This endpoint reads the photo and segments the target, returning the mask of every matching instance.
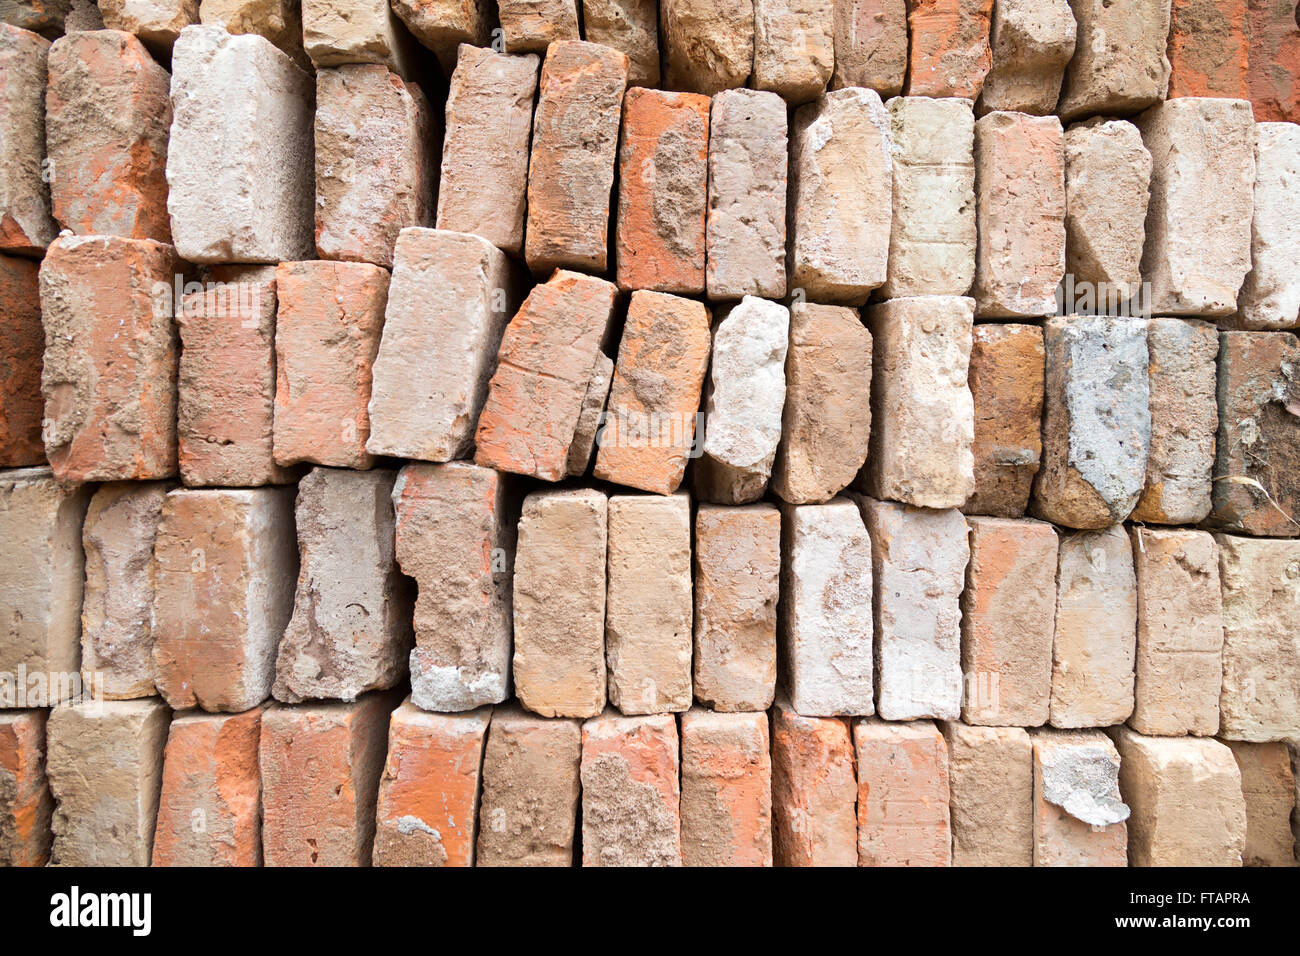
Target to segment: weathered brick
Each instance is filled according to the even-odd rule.
[[[370,866],[376,831],[377,796],[385,759],[386,738],[390,716],[398,702],[393,692],[370,693],[351,703],[329,702],[295,706],[272,704],[263,711],[259,747],[259,761],[262,784],[262,836],[265,866]]]
[[[413,36],[424,46],[434,51],[445,72],[450,73],[460,62],[461,47],[474,50],[486,47],[490,44],[495,20],[492,4],[486,0],[390,0],[393,10]]]
[[[779,93],[787,103],[797,104],[814,99],[825,92],[834,68],[834,41],[833,0],[754,0],[754,52],[751,82],[754,88]]]
[[[1186,96],[1248,98],[1250,31],[1247,0],[1173,0],[1167,53],[1171,68],[1168,89],[1169,99]]]
[[[696,418],[709,361],[711,344],[709,310],[701,303],[667,294],[637,290],[631,295],[608,400],[604,430],[595,459],[594,477],[661,494],[671,494],[680,487],[695,438]]]
[[[568,867],[574,864],[574,840],[579,800],[582,739],[581,726],[577,720],[549,719],[528,714],[512,704],[494,709],[483,760],[483,779],[475,864],[479,866],[539,866]]]
[[[537,90],[539,57],[531,54],[514,57],[462,43],[447,95],[446,119],[437,202],[438,229],[479,235],[504,251],[517,256],[523,248],[530,140],[532,131],[533,106]]]
[[[475,863],[475,840],[480,802],[479,791],[485,742],[493,711],[490,706],[459,714],[433,714],[420,710],[408,700],[393,712],[389,728],[387,756],[378,791],[373,859],[376,866],[470,867]]]
[[[5,23],[0,25],[0,115],[0,123],[6,132],[0,151],[0,251],[12,254],[39,256],[55,237],[58,228],[51,216],[46,156],[44,99],[46,90],[49,41],[29,31]]]
[[[1061,534],[1058,544],[1057,597],[1055,620],[1050,725],[1065,729],[1103,727],[1125,722],[1134,710],[1134,675],[1138,605],[1136,575],[1130,543],[1121,525],[1104,530]]]
[[[1045,364],[1045,409],[1043,423],[1043,463],[1035,478],[1030,510],[1033,515],[1071,528],[1100,529],[1126,519],[1136,505],[1144,487],[1151,436],[1148,366],[1147,321],[1121,317],[1073,315],[1047,319],[1044,324]]]
[[[860,502],[871,542],[875,616],[874,631],[877,714],[886,721],[922,718],[957,719],[962,699],[960,596],[970,555],[966,522],[959,511],[916,508],[864,497]]]
[[[1032,747],[1028,732],[1018,727],[980,727],[945,721],[940,725],[947,747],[948,772],[951,794],[952,866],[1031,866],[1034,838],[1033,774]]]
[[[993,0],[907,0],[908,22],[910,38],[909,67],[905,92],[909,96],[961,97],[973,100],[978,98],[992,61],[989,39]]]
[[[1066,66],[1074,54],[1077,30],[1075,18],[1067,0],[1001,0],[995,4],[992,15],[990,37],[992,63],[980,94],[980,110],[1007,110],[1042,115],[1054,112],[1059,96]]]
[[[680,827],[679,743],[676,720],[671,714],[625,717],[609,712],[583,723],[581,770],[582,798],[582,862],[584,866],[679,866],[683,863]]]
[[[7,370],[0,382],[0,468],[40,465],[45,459],[41,430],[43,411],[41,385],[44,345],[44,334],[41,319],[38,262],[0,254],[0,366]]]
[[[669,497],[622,495],[610,496],[608,507],[608,582],[605,631],[609,700],[624,714],[649,714],[686,711],[692,704],[692,604],[690,499],[684,491]]]
[[[44,35],[56,36],[64,31],[68,16],[74,12],[75,0],[13,0],[0,9],[0,22],[20,27],[26,30]]]
[[[1069,122],[1093,114],[1118,115],[1131,114],[1164,99],[1170,76],[1170,63],[1166,56],[1166,45],[1170,30],[1170,0],[1138,0],[1117,4],[1110,0],[1070,0],[1078,31],[1074,54],[1067,68],[1058,111],[1063,121]]]
[[[172,58],[173,118],[167,154],[168,203],[174,242],[180,255],[191,262],[275,262],[308,259],[313,255],[313,81],[266,38],[256,35],[230,36],[217,26],[188,27],[176,45]],[[213,116],[224,117],[219,129],[214,127]]]
[[[172,476],[177,472],[176,384],[179,344],[173,323],[172,280],[182,267],[172,247],[148,240],[65,236],[53,242],[40,271],[41,315],[45,333],[42,384],[45,406],[44,438],[46,453],[57,478],[69,482],[154,479]]]
[[[184,28],[199,21],[199,0],[96,0],[106,28],[135,34],[157,54],[164,55],[171,50]]]
[[[602,351],[598,351],[586,390],[571,444],[566,459],[565,476],[582,476],[592,466],[598,435],[603,423],[603,418],[614,375],[614,362]]]
[[[259,750],[262,710],[257,708],[236,714],[181,713],[171,721],[165,746],[157,820],[152,849],[152,866],[260,866],[262,861]]]
[[[961,507],[974,490],[973,455],[974,409],[968,379],[975,301],[964,297],[919,296],[892,300],[871,307],[866,313],[873,338],[872,427],[863,487],[872,496],[927,508]]]
[[[303,69],[310,68],[310,61],[304,50],[300,0],[203,0],[199,6],[199,22],[205,25],[221,26],[232,34],[257,34],[266,38],[286,53]]]
[[[787,118],[784,102],[774,93],[742,89],[724,91],[713,96],[710,115],[708,170],[707,253],[706,283],[709,299],[739,298],[749,294],[779,299],[786,292],[786,204],[789,159]]]
[[[405,77],[410,74],[411,39],[387,0],[302,0],[301,10],[305,51],[317,69],[351,64],[370,63],[382,64]]]
[[[396,555],[402,572],[416,581],[418,589],[414,612],[415,645],[409,661],[414,705],[433,711],[463,711],[504,700],[508,695],[511,642],[511,569],[513,562],[515,518],[511,487],[503,475],[465,461],[439,465],[409,464],[400,471],[394,490]]]
[[[1257,121],[1300,121],[1300,88],[1294,80],[1300,60],[1300,22],[1296,21],[1294,5],[1288,0],[1248,0],[1246,27],[1249,40],[1249,70],[1247,78],[1247,86]]]
[[[629,59],[628,86],[653,88],[660,85],[660,56],[658,36],[658,0],[583,0],[581,7],[582,30],[585,39],[623,52]]]
[[[1246,840],[1247,821],[1241,774],[1229,748],[1212,739],[1145,737],[1123,726],[1110,731],[1121,757],[1119,781],[1123,801],[1130,806],[1128,858],[1130,866],[1241,866]]]
[[[1064,275],[1066,252],[1066,205],[1064,135],[1060,120],[1053,116],[1037,116],[1001,111],[987,114],[976,122],[974,140],[978,236],[973,293],[980,317],[1027,318],[1056,314],[1056,288]]]
[[[371,395],[372,370],[379,348],[390,279],[385,269],[366,263],[308,261],[279,264],[276,273],[278,308],[275,339],[276,359],[276,385],[274,411],[274,460],[282,466],[308,461],[320,465],[365,469],[373,465],[373,456],[365,450],[370,431],[368,405]]]
[[[1295,841],[1291,826],[1291,814],[1295,806],[1296,784],[1287,745],[1283,743],[1247,743],[1230,741],[1226,744],[1232,752],[1241,774],[1246,814],[1246,838],[1243,853],[1243,866],[1295,866]]]
[[[875,719],[854,720],[853,735],[857,768],[857,864],[864,866],[949,866],[952,861],[949,756],[944,738],[931,721],[890,723]]]
[[[841,497],[823,505],[785,506],[782,517],[782,570],[779,611],[781,670],[791,706],[800,714],[824,716],[874,714],[873,685],[873,639],[871,545],[858,504]]]
[[[617,290],[611,282],[558,269],[549,281],[534,287],[505,330],[475,435],[475,461],[484,466],[555,481],[563,477],[601,345],[607,337]]]
[[[409,226],[431,226],[434,219],[434,117],[421,89],[378,64],[358,64],[319,70],[316,75],[315,152],[315,246],[319,258],[373,263],[392,269],[399,230]]]
[[[431,461],[447,461],[467,455],[472,450],[474,431],[486,397],[501,338],[518,295],[512,267],[504,254],[480,236],[409,227],[399,233],[385,311],[382,336],[373,366],[368,411],[371,430],[365,448],[371,455],[387,455]]]
[[[595,717],[605,708],[607,683],[604,634],[605,627],[608,500],[602,491],[587,489],[532,492],[524,500],[519,522],[513,582],[513,675],[516,695],[527,710],[548,717]]]
[[[298,560],[293,528],[293,492],[292,488],[224,490],[173,490],[164,501],[154,547],[154,599],[152,615],[156,688],[175,710],[198,706],[208,711],[239,712],[261,703],[271,692],[277,647],[291,615]]]
[[[854,769],[855,754],[848,720],[833,717],[825,718],[801,716],[782,700],[773,710],[771,731],[773,859],[776,866],[855,866],[858,859],[856,807],[858,792]]]
[[[53,803],[46,780],[45,763],[47,710],[42,709],[0,711],[0,865],[8,867],[44,867],[50,852]]]
[[[542,275],[558,267],[604,272],[606,268],[609,215],[623,97],[627,81],[628,59],[623,53],[597,44],[564,40],[551,45],[542,66],[539,97],[534,120],[528,180],[525,258],[534,273]]]
[[[759,867],[772,866],[771,800],[772,780],[768,719],[766,713],[715,713],[695,707],[681,717],[681,825],[682,861],[685,866],[740,866]]]
[[[1110,738],[1098,731],[1058,731],[1041,729],[1030,732],[1033,748],[1033,866],[1093,866],[1122,867],[1127,865],[1127,819],[1131,810],[1120,800],[1119,780],[1120,756]]]
[[[1042,454],[1041,423],[1043,403],[1045,355],[1042,330],[1038,326],[1009,324],[975,324],[970,354],[968,384],[974,405],[973,461],[974,491],[961,509],[966,513],[1013,518],[1023,516],[1029,501],[1033,480],[1040,466]]]
[[[786,390],[781,437],[772,469],[771,490],[783,500],[793,504],[826,502],[851,484],[867,459],[871,423],[872,337],[853,308],[796,302],[792,304],[786,368]]]
[[[884,299],[915,295],[967,295],[974,279],[977,237],[975,192],[974,117],[969,100],[952,98],[896,97],[889,101],[893,155],[892,220],[886,280],[879,292]]]
[[[831,85],[833,89],[857,86],[875,90],[883,97],[894,96],[902,91],[908,60],[908,38],[905,0],[833,0],[833,40],[834,64]]]
[[[164,748],[172,711],[158,699],[122,701],[94,701],[56,706],[50,713],[47,725],[46,775],[55,803],[52,819],[53,839],[49,862],[53,866],[149,866],[161,787]]]
[[[1219,321],[1222,326],[1244,329],[1270,329],[1293,328],[1300,325],[1300,284],[1291,265],[1300,253],[1300,128],[1292,123],[1257,123],[1255,127],[1256,178],[1254,187],[1251,256],[1251,266],[1238,296],[1236,315]]]
[[[580,41],[578,3],[573,0],[498,0],[497,6],[505,51],[510,53],[529,52],[546,53],[550,44],[562,41]]]
[[[1135,704],[1128,724],[1141,734],[1165,736],[1213,736],[1219,729],[1219,699],[1222,681],[1223,607],[1217,547],[1212,536],[1202,530],[1130,528],[1137,585],[1137,626]]]
[[[659,26],[666,87],[712,95],[727,89],[743,87],[751,76],[755,44],[754,0],[662,0],[659,4]]]
[[[886,278],[892,217],[893,160],[890,117],[876,92],[859,88],[848,88],[832,92],[796,110],[791,128],[789,239],[791,288],[802,289],[806,300],[861,305]]]
[[[113,30],[74,32],[56,41],[49,49],[46,103],[46,140],[54,216],[63,227],[79,234],[121,235],[129,238],[171,241],[165,168],[172,109],[169,98],[170,76],[133,35]]]

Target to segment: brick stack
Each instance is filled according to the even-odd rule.
[[[496,6],[377,0],[136,5],[100,0],[103,24],[60,20],[43,4],[11,3],[0,26],[0,356],[0,864],[356,866],[1295,865],[1300,704],[1300,112],[1300,29],[1284,4],[1152,0],[763,0],[501,1]]]

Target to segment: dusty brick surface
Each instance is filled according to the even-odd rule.
[[[883,97],[898,95],[902,90],[908,61],[907,11],[905,0],[836,0],[833,4],[833,40],[834,64],[831,85],[833,89],[856,86],[873,89]]]
[[[980,94],[980,108],[984,110],[1012,110],[1038,115],[1053,113],[1058,100],[1066,66],[1074,54],[1077,31],[1075,16],[1067,0],[1003,0],[994,4],[991,22],[990,39],[992,63]]]
[[[44,334],[41,317],[38,269],[39,263],[14,256],[0,255],[0,361],[7,372],[0,384],[0,468],[37,466],[45,461],[41,429],[44,410],[41,383],[44,347]]]
[[[1112,741],[1100,731],[1031,731],[1033,763],[1033,866],[1095,866],[1122,867],[1127,865],[1127,820],[1130,810],[1120,799],[1119,780],[1120,756]]]
[[[772,866],[772,775],[768,718],[765,713],[715,713],[695,707],[681,717],[681,833],[683,866]]]
[[[302,0],[303,39],[305,51],[317,69],[349,64],[368,63],[383,64],[397,73],[407,75],[409,71],[409,39],[393,9],[385,0]]]
[[[591,467],[596,449],[598,433],[605,421],[603,417],[611,388],[614,374],[614,362],[602,351],[598,351],[588,383],[565,465],[566,476],[582,476]]]
[[[1251,24],[1248,18],[1248,0],[1221,0],[1217,2],[1202,0],[1172,0],[1171,21],[1167,54],[1170,64],[1168,98],[1188,96],[1210,97],[1249,98],[1248,88]]]
[[[658,35],[658,3],[654,0],[586,0],[581,4],[582,28],[585,39],[620,51],[629,58],[628,85],[651,88],[660,86],[660,49]]]
[[[1254,190],[1251,251],[1251,266],[1238,297],[1237,315],[1219,321],[1225,327],[1248,329],[1270,329],[1293,328],[1300,324],[1300,283],[1290,267],[1300,247],[1300,180],[1300,128],[1291,123],[1257,123],[1255,127],[1256,176]]]
[[[1078,31],[1074,54],[1067,68],[1058,109],[1060,116],[1067,122],[1092,114],[1126,115],[1148,107],[1164,98],[1170,78],[1170,63],[1165,53],[1170,29],[1170,0],[1138,0],[1116,5],[1108,0],[1070,0]]]
[[[45,97],[49,41],[34,33],[6,23],[0,25],[0,78],[0,118],[6,131],[6,137],[0,149],[0,251],[10,254],[39,256],[55,237],[58,228],[51,216],[49,186],[42,174],[45,155]]]
[[[754,0],[662,0],[659,4],[659,31],[661,39],[665,87],[712,95],[727,89],[745,86],[752,72],[755,45]]]
[[[45,772],[46,730],[48,712],[43,709],[0,711],[0,865],[15,867],[43,866],[48,861],[52,836],[50,823],[53,807]]]
[[[57,35],[65,29],[69,16],[76,18],[72,0],[18,0],[10,3],[0,13],[0,22],[13,25],[35,33]]]
[[[814,99],[825,91],[832,75],[834,64],[834,0],[754,0],[754,55],[751,81],[754,88],[776,92],[788,103],[799,103]]]
[[[1247,31],[1249,38],[1249,65],[1247,87],[1257,121],[1295,121],[1300,120],[1300,90],[1293,79],[1300,59],[1300,27],[1295,18],[1295,10],[1287,0],[1247,0]]]
[[[303,36],[300,0],[207,0],[199,4],[199,22],[205,25],[223,26],[230,34],[243,34],[254,33],[265,37],[291,57],[298,65],[305,69],[311,64],[303,48]]]
[[[491,41],[494,22],[493,5],[485,0],[390,0],[393,10],[413,36],[423,45],[434,51],[445,72],[450,72],[461,63],[460,56],[464,49],[477,50],[488,46]]]
[[[951,790],[952,866],[1031,866],[1033,856],[1033,782],[1032,747],[1029,734],[1019,727],[979,727],[946,721],[940,725],[947,747],[949,781]]]
[[[773,859],[776,866],[855,866],[858,860],[856,803],[858,795],[854,769],[855,753],[848,720],[801,716],[783,701],[776,704],[771,717]]]
[[[1295,866],[1295,840],[1291,828],[1291,814],[1295,806],[1296,783],[1287,745],[1283,743],[1246,743],[1231,741],[1227,742],[1241,773],[1246,813],[1246,837],[1243,859],[1244,866]]]
[[[975,100],[979,95],[992,62],[989,38],[994,0],[907,0],[908,24],[910,36],[909,67],[905,92],[909,96],[956,96]]]
[[[546,52],[552,42],[580,40],[578,4],[575,0],[498,0],[497,7],[505,50],[510,53],[525,52]]]
[[[857,804],[857,864],[864,866],[950,866],[952,859],[951,796],[948,745],[932,721],[890,723],[875,719],[862,719],[852,724],[858,783]]]
[[[171,51],[181,32],[188,26],[199,22],[199,0],[103,0],[102,4],[97,2],[106,28],[135,34],[157,53],[164,54]]]

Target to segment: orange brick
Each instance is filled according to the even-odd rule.
[[[183,713],[172,719],[164,755],[161,791],[152,855],[153,866],[259,866],[261,862],[259,741],[262,711],[259,707],[237,714]]]
[[[45,775],[46,710],[0,711],[0,866],[44,866],[49,856],[51,841],[51,817],[53,806]]]
[[[992,64],[992,54],[989,39],[993,0],[907,0],[910,54],[905,94],[909,96],[954,97],[977,99],[982,89],[984,79]]]
[[[5,161],[0,173],[0,251],[10,254],[39,256],[59,230],[50,215],[49,193],[44,159],[46,150],[44,97],[46,89],[49,39],[7,23],[0,23],[0,125],[5,131],[4,149]],[[22,22],[23,6],[6,4],[6,20],[17,16]]]
[[[1250,45],[1248,27],[1248,0],[1173,0],[1167,54],[1171,67],[1167,98],[1190,96],[1247,99]]]
[[[854,721],[853,735],[857,764],[857,813],[858,817],[857,864],[867,866],[948,866],[951,862],[949,800],[948,748],[932,721],[889,723],[873,718]]]
[[[617,284],[624,290],[639,289],[698,295],[704,291],[706,258],[705,239],[710,98],[704,95],[633,88],[624,97],[622,130],[619,154],[619,188],[616,233]]]
[[[433,714],[418,709],[408,700],[393,712],[389,730],[387,759],[379,786],[374,853],[375,866],[399,866],[466,867],[474,865],[475,836],[479,803],[479,788],[485,741],[492,712],[491,706],[460,714]]]
[[[1060,731],[1041,729],[1032,732],[1034,840],[1033,866],[1094,866],[1123,867],[1127,865],[1127,807],[1120,802],[1118,785],[1119,755],[1109,737],[1098,731]]]
[[[764,712],[721,714],[695,707],[681,717],[681,827],[684,866],[772,866],[771,805],[771,769],[768,718]]]
[[[952,842],[952,866],[1031,866],[1033,856],[1033,788],[1032,745],[1028,733],[1023,728],[970,726],[960,722],[944,722],[940,727],[947,746]]]
[[[857,788],[854,771],[854,751],[848,721],[837,718],[821,718],[798,716],[785,702],[778,702],[772,715],[772,781],[773,855],[776,866],[855,866],[859,860],[856,810]]]
[[[1300,85],[1296,82],[1300,73],[1300,24],[1297,20],[1295,4],[1289,0],[1248,0],[1247,32],[1250,46],[1247,86],[1256,122],[1284,121],[1293,122],[1300,121]]]
[[[0,468],[40,465],[45,459],[41,430],[43,407],[41,388],[44,340],[41,318],[38,274],[39,262],[0,254],[0,365],[6,372],[0,379]]]

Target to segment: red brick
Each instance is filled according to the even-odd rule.
[[[41,318],[38,273],[39,263],[10,256],[0,255],[0,365],[6,372],[0,379],[0,468],[40,465],[45,459],[41,430],[43,411],[41,384],[44,344],[44,336]]]
[[[951,859],[948,750],[943,738],[932,722],[889,723],[876,719],[855,720],[853,730],[857,769],[858,864],[865,866],[949,866]]]
[[[0,252],[23,255],[39,255],[55,237],[57,228],[50,214],[48,166],[43,162],[46,154],[44,97],[46,88],[49,41],[37,34],[0,22],[0,125],[5,131],[0,168]]]
[[[49,857],[53,803],[45,777],[46,710],[0,711],[0,866],[29,867],[44,866]]]
[[[776,866],[855,866],[858,860],[856,804],[858,794],[854,771],[854,752],[848,721],[837,718],[821,718],[798,716],[785,702],[778,702],[772,715],[772,775],[773,853]]]
[[[1173,0],[1167,53],[1171,68],[1168,91],[1168,98],[1185,96],[1247,98],[1250,44],[1247,0]]]
[[[907,0],[910,47],[909,67],[905,94],[911,96],[978,98],[992,62],[992,54],[989,39],[993,0]]]
[[[681,828],[684,866],[772,866],[771,809],[771,767],[768,718],[764,712],[720,714],[696,708],[681,716]]]
[[[1300,74],[1300,24],[1297,20],[1295,4],[1290,0],[1248,0],[1247,31],[1249,38],[1249,67],[1247,86],[1256,122],[1281,121],[1300,122],[1300,86],[1295,78]]]

